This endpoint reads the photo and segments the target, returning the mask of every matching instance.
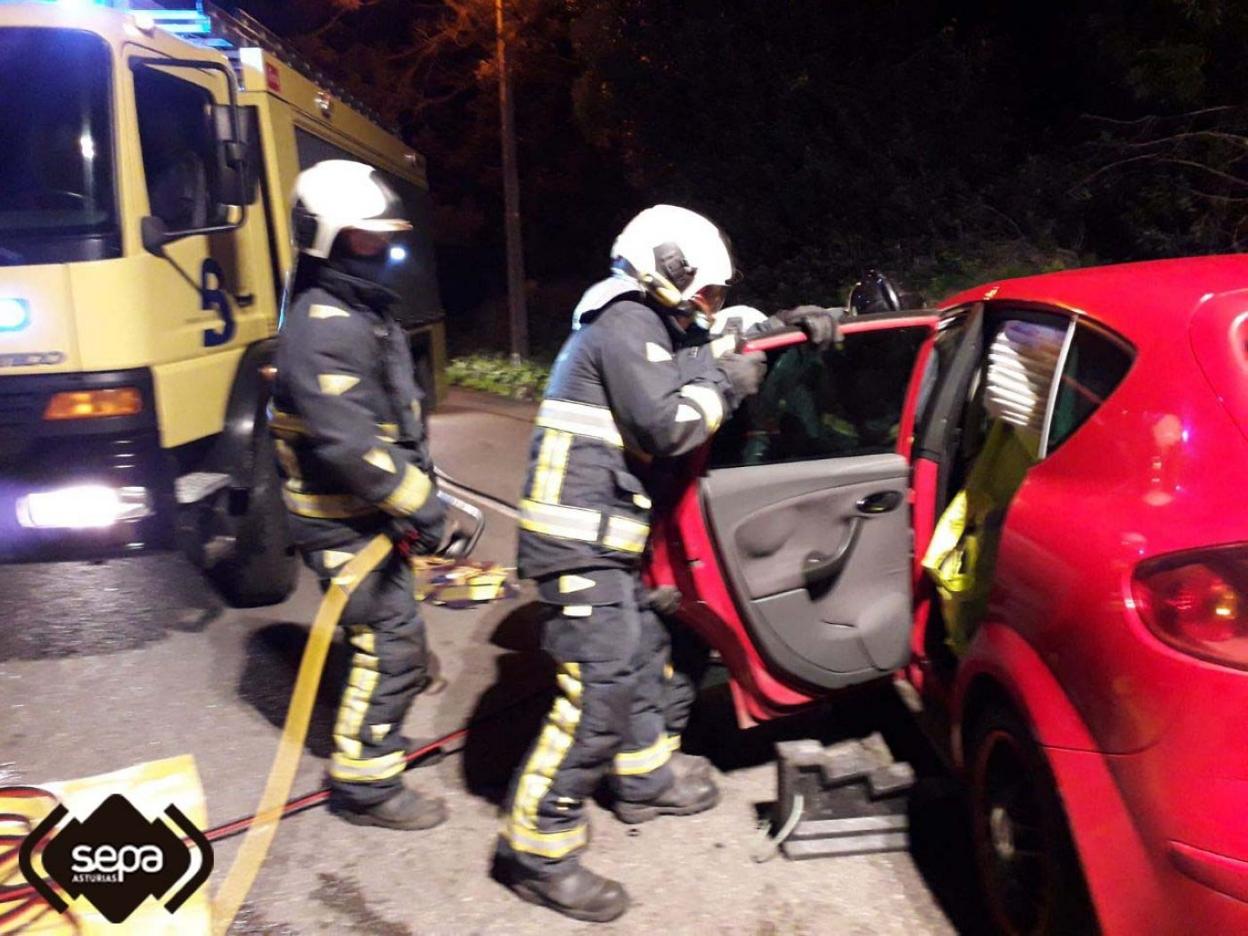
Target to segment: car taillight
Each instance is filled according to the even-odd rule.
[[[1137,611],[1150,630],[1163,641],[1181,651],[1222,664],[1248,669],[1248,543],[1179,553],[1146,561],[1137,568],[1133,581],[1133,593]]]

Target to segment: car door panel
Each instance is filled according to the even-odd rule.
[[[703,500],[716,541],[721,544],[725,568],[752,636],[770,660],[783,670],[816,687],[835,689],[887,673],[905,662],[910,616],[909,545],[909,511],[904,508],[909,476],[908,462],[900,455],[889,453],[831,460],[816,460],[767,466],[766,482],[760,484],[757,466],[712,470],[703,481]],[[820,559],[840,559],[833,577],[814,580],[806,573]],[[894,509],[867,513],[859,505],[871,509],[883,501]]]

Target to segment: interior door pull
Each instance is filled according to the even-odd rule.
[[[839,576],[853,551],[857,543],[863,523],[863,518],[855,516],[850,519],[848,534],[844,542],[835,554],[830,556],[814,550],[804,557],[802,565],[802,579],[806,588],[815,590],[827,587]]]
[[[900,492],[893,490],[885,490],[866,495],[857,502],[856,507],[859,512],[872,515],[889,512],[897,508],[902,502],[903,498]]]

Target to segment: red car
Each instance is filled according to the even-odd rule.
[[[976,862],[993,920],[1001,931],[1066,933],[1097,925],[1106,933],[1248,933],[1248,732],[1240,719],[1248,704],[1248,257],[1227,256],[1102,267],[999,282],[957,295],[938,312],[859,317],[845,322],[843,345],[820,353],[797,335],[772,336],[768,382],[699,455],[678,507],[652,537],[651,581],[682,592],[680,617],[718,651],[727,666],[739,722],[746,726],[796,712],[848,686],[891,676],[912,686],[927,725],[967,781]],[[975,485],[992,491],[990,507],[968,522],[979,536],[981,605],[967,610],[945,602],[921,563],[950,503]],[[1015,477],[985,456],[995,424],[1009,417],[1009,407],[991,406],[995,362],[1024,359],[1008,340],[1039,334],[1050,351],[1024,361],[1039,378],[1025,411],[1031,449]]]

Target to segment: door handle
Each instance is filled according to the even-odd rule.
[[[860,513],[872,515],[886,513],[895,509],[902,503],[903,497],[900,492],[893,490],[885,490],[872,493],[863,497],[857,502],[856,507]]]
[[[830,556],[817,551],[810,552],[803,559],[801,574],[804,586],[812,591],[827,588],[841,573],[857,543],[863,523],[863,518],[855,516],[850,519],[848,535],[836,553]]]

